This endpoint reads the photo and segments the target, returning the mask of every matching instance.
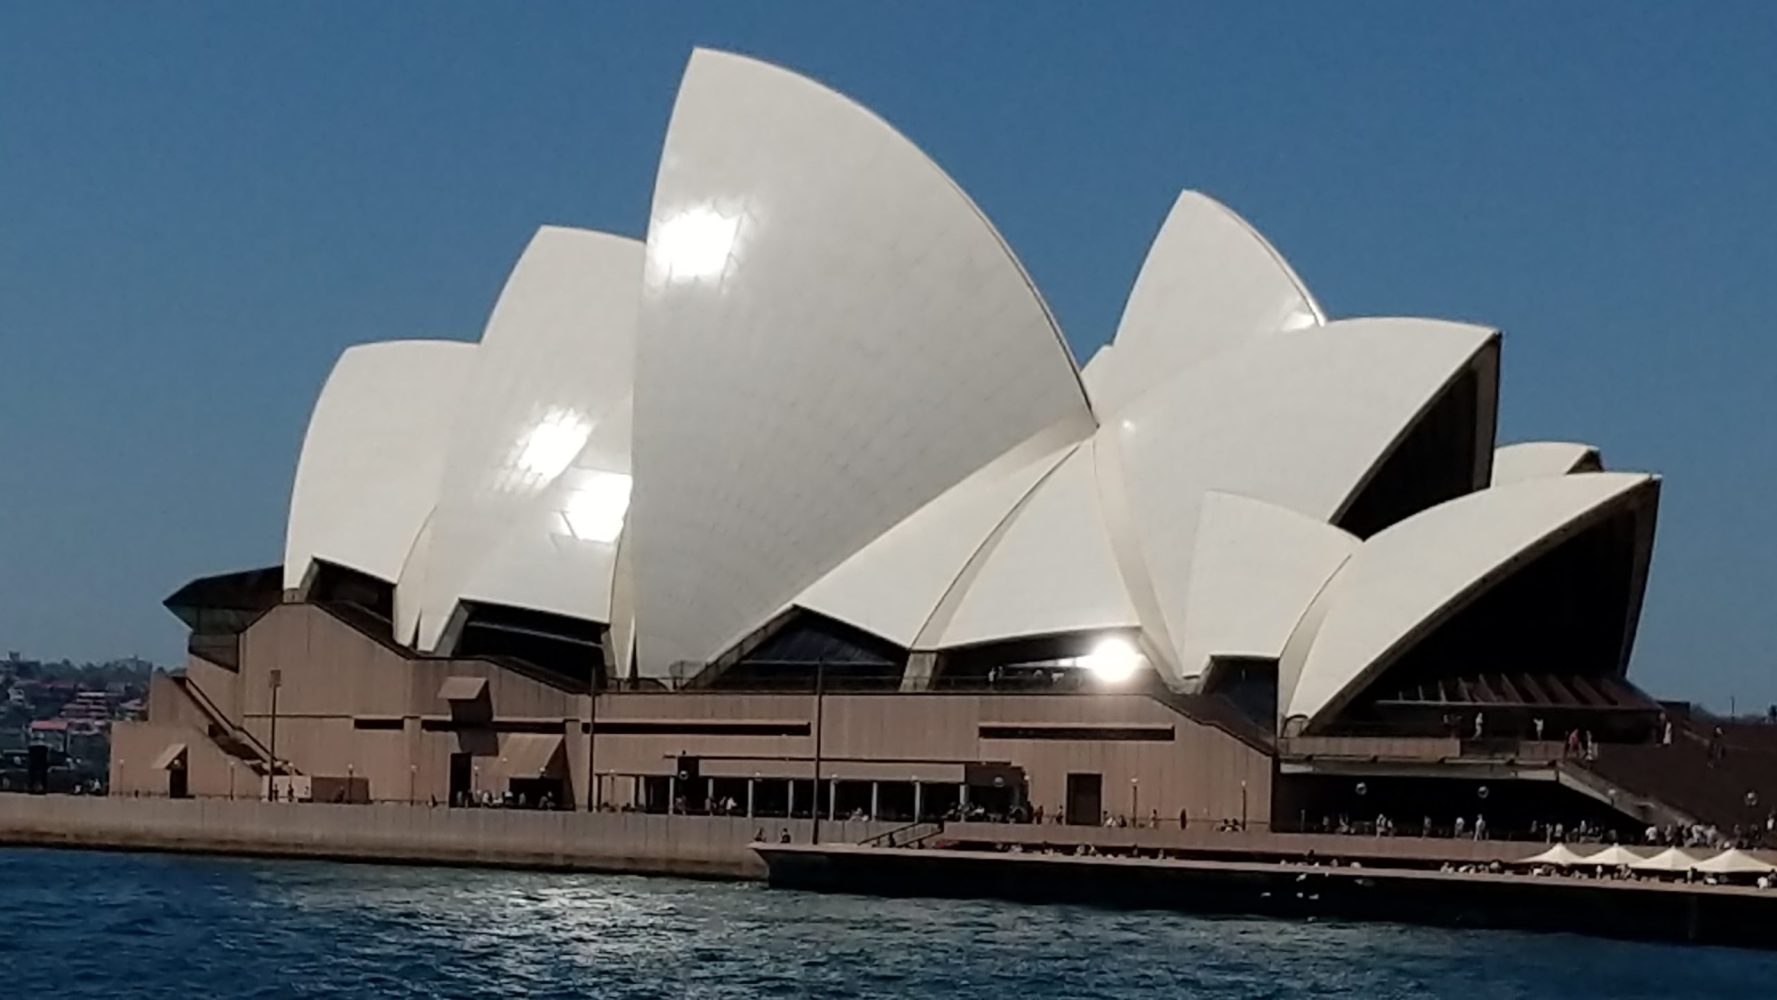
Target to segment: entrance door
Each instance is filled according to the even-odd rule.
[[[1068,825],[1096,826],[1100,823],[1103,809],[1102,798],[1102,776],[1098,773],[1068,773],[1066,781],[1066,821]]]
[[[168,780],[168,794],[171,799],[183,799],[189,797],[188,778],[188,772],[182,762],[176,762],[167,770]]]
[[[449,804],[455,806],[469,805],[472,792],[472,754],[465,752],[453,752],[450,756],[449,779]]]

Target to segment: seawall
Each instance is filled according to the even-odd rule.
[[[750,846],[759,830],[775,840],[786,827],[797,842],[809,842],[810,820],[437,808],[400,804],[342,805],[225,800],[178,800],[0,794],[0,844],[315,858],[392,863],[467,865],[745,879],[764,878],[765,866]],[[822,839],[854,843],[899,824],[823,820]]]

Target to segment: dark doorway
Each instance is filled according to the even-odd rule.
[[[167,771],[168,779],[168,796],[173,799],[183,799],[189,797],[188,772],[183,760],[173,762]]]
[[[449,801],[451,805],[469,805],[472,794],[472,754],[465,752],[454,752],[450,755],[449,778]]]
[[[1103,810],[1102,785],[1102,775],[1098,773],[1068,773],[1066,783],[1066,821],[1068,825],[1096,826],[1100,823]]]
[[[27,789],[32,794],[44,794],[48,793],[49,747],[40,744],[28,747],[27,768]]]

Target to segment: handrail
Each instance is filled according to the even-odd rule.
[[[249,747],[259,762],[265,764],[274,774],[278,769],[278,761],[273,760],[270,750],[249,731],[233,723],[195,681],[186,674],[175,674],[172,678],[207,717],[230,738]],[[301,773],[286,760],[281,762],[283,772],[287,774]]]
[[[859,842],[859,846],[913,847],[944,832],[944,821],[940,819],[915,821],[867,838]],[[899,836],[922,827],[930,827],[926,831],[915,836],[905,837]]]

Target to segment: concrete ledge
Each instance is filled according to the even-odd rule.
[[[394,863],[464,865],[747,879],[764,878],[766,868],[749,846],[760,829],[773,841],[787,828],[796,842],[808,843],[812,824],[807,820],[437,808],[400,804],[348,805],[267,803],[254,801],[138,799],[0,794],[0,844],[284,857],[302,857]],[[821,823],[823,839],[855,843],[899,824],[838,821]]]

